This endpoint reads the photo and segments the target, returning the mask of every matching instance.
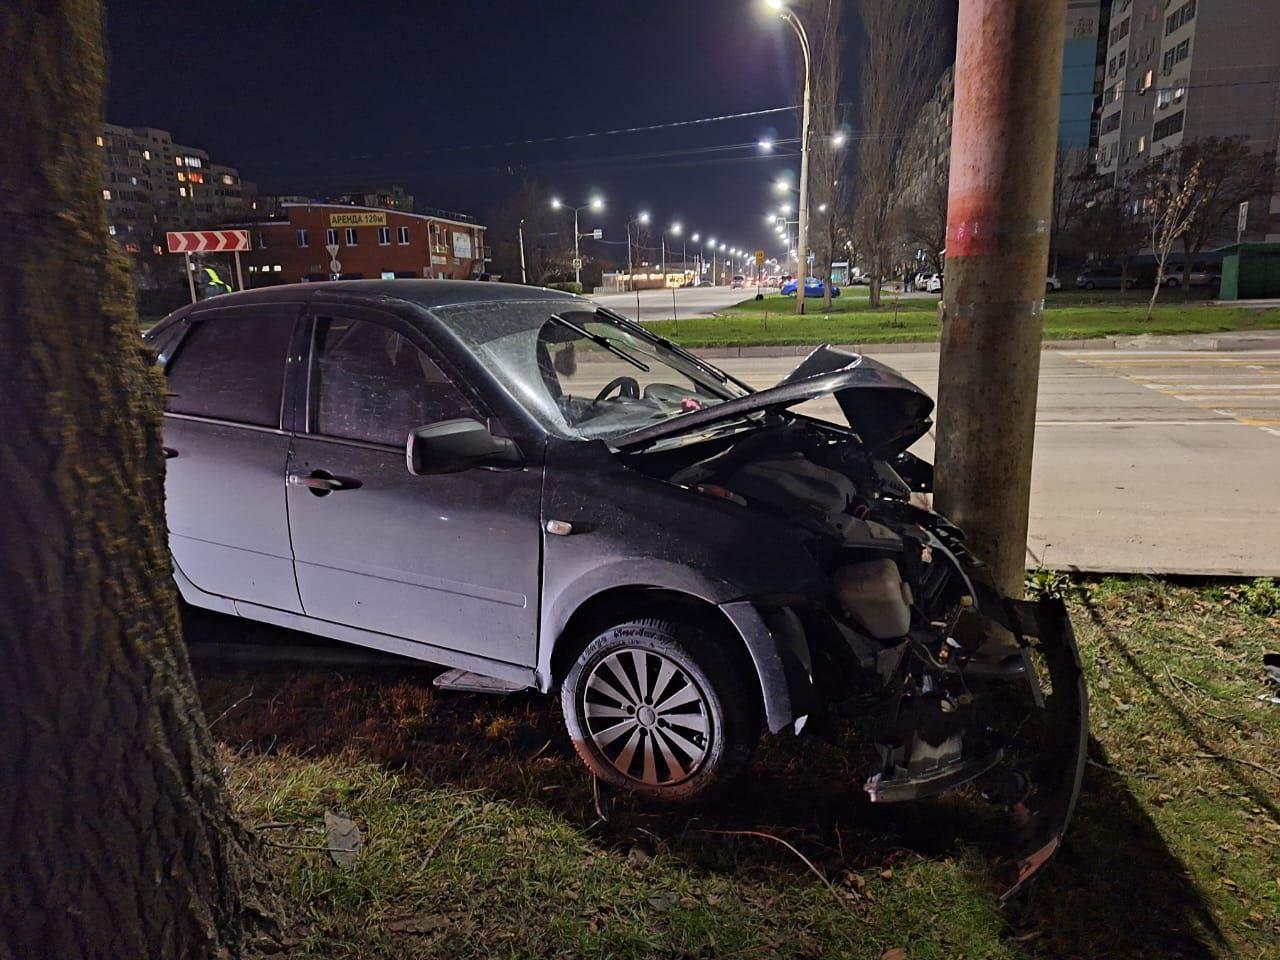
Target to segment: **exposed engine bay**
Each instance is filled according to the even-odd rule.
[[[920,502],[932,487],[932,466],[902,450],[901,439],[873,451],[856,431],[786,412],[767,424],[699,442],[656,449],[630,457],[630,466],[700,494],[786,519],[806,531],[806,543],[828,577],[828,594],[778,603],[770,629],[788,638],[789,666],[814,715],[847,701],[875,705],[874,761],[863,787],[873,803],[928,798],[965,785],[1011,811],[1020,826],[1017,887],[1051,856],[1078,793],[1086,731],[1084,682],[1068,620],[1060,602],[1031,603],[1006,599],[994,586],[982,564],[967,551],[960,531]]]

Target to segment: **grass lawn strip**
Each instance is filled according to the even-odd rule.
[[[252,693],[218,724],[233,791],[248,822],[277,824],[262,833],[301,917],[294,954],[304,957],[875,957],[902,946],[911,958],[1202,956],[1280,957],[1280,781],[1276,778],[1280,708],[1263,701],[1262,652],[1275,647],[1280,618],[1273,586],[1185,588],[1159,580],[1109,579],[1072,587],[1072,605],[1092,694],[1092,760],[1077,815],[1058,858],[1028,895],[1002,911],[982,829],[970,830],[959,806],[945,802],[880,808],[861,802],[857,775],[858,731],[844,731],[834,741],[777,739],[760,752],[748,786],[714,807],[676,813],[623,803],[608,824],[595,823],[589,789],[559,725],[555,702],[529,695],[504,700],[439,693],[423,675],[229,672],[200,678],[210,717]],[[359,823],[366,845],[353,869],[339,869],[321,849],[324,810],[341,811]],[[770,841],[708,832],[737,829],[766,831],[795,845],[835,885],[835,895],[792,853]]]

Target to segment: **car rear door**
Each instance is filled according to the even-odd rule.
[[[163,424],[163,441],[167,455],[166,508],[170,547],[175,564],[186,579],[206,593],[300,613],[285,507],[285,476],[292,426],[282,420],[284,382],[300,304],[258,304],[205,309],[180,322],[187,326],[165,360],[168,394]]]
[[[305,403],[289,467],[288,505],[298,583],[305,613],[311,617],[525,667],[535,664],[541,555],[540,504],[541,464],[515,470],[474,469],[448,475],[416,476],[408,471],[405,454],[407,435],[416,427],[461,417],[488,418],[475,395],[450,381],[422,332],[404,320],[384,312],[351,306],[315,310]]]

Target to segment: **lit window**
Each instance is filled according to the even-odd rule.
[[[326,229],[326,245],[331,246],[335,246],[338,242],[336,229]]]
[[[1137,152],[1142,154],[1146,148],[1146,139],[1145,135],[1140,135],[1138,139]]]
[[[282,268],[280,264],[277,264],[273,266],[273,271],[278,273],[279,271],[280,273]]]
[[[405,245],[409,244],[409,228],[404,226],[398,227],[398,243],[401,245]]]
[[[151,160],[151,154],[149,149],[143,149],[142,156],[144,160]]]
[[[109,189],[102,189],[102,198],[109,201],[112,200],[112,191]]]
[[[131,185],[137,186],[138,182],[138,180],[136,176],[131,176],[130,181],[131,179]]]
[[[357,245],[357,236],[355,228],[345,228],[345,242],[347,246],[353,246]]]
[[[185,186],[179,188],[179,193],[181,197],[187,197],[187,189]]]
[[[234,177],[229,174],[223,174],[221,179],[224,185],[234,185],[235,181]]]
[[[1153,83],[1153,70],[1148,69],[1144,75],[1141,91],[1145,92],[1146,90],[1150,89]]]
[[[100,147],[104,146],[104,138],[100,135],[95,138],[96,145]]]
[[[192,182],[197,183],[203,183],[204,181],[203,174],[198,172],[193,172],[188,175],[188,179]]]
[[[178,182],[186,182],[186,174],[180,170],[176,175],[176,177]]]
[[[109,232],[109,235],[113,236],[117,236],[117,229],[114,224],[110,224],[108,228]]]
[[[389,245],[391,232],[389,227],[380,227],[378,230],[378,245]]]
[[[181,157],[175,157],[175,164],[180,167],[184,164]]]
[[[297,237],[297,245],[300,247],[308,247],[308,231],[305,229],[299,229],[296,231]]]

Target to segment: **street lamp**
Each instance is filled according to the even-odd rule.
[[[579,213],[583,208],[598,212],[604,208],[604,201],[600,196],[594,196],[587,203],[580,206],[568,208],[559,198],[552,198],[551,207],[556,210],[564,208],[572,209],[574,216],[574,247],[575,281],[580,289],[581,281],[581,260],[579,246],[579,240],[584,234],[579,233]]]
[[[627,221],[625,226],[627,237],[628,271],[628,277],[632,289],[634,289],[634,267],[632,257],[631,232],[631,227],[636,224],[647,224],[649,221],[649,213],[646,211],[641,211],[637,216]],[[637,233],[637,245],[638,243],[638,231]]]
[[[772,152],[774,147],[774,143],[771,139],[766,137],[759,140],[757,144],[758,148],[763,152]]]
[[[798,238],[797,245],[800,263],[804,265],[807,226],[809,137],[810,129],[811,51],[808,37],[800,21],[782,0],[765,0],[766,5],[793,28],[800,43],[804,64],[804,80],[802,100],[801,165],[799,189]],[[804,285],[801,281],[797,286],[796,312],[801,315],[804,311]]]

